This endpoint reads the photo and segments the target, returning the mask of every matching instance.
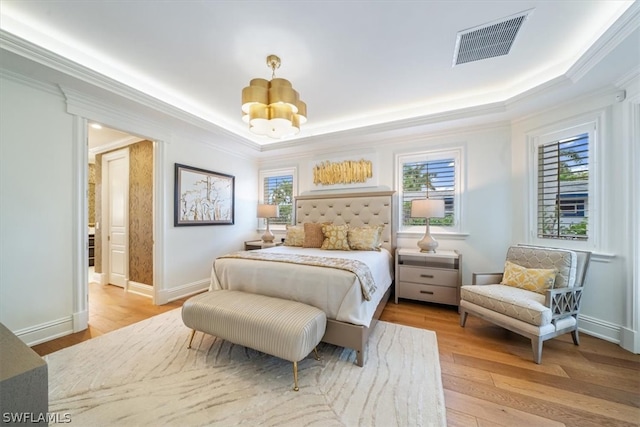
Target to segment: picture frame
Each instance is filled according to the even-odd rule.
[[[174,201],[174,226],[225,225],[234,225],[235,188],[235,177],[230,175],[175,163]]]

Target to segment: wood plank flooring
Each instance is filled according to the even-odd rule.
[[[452,307],[401,300],[399,304],[389,303],[382,314],[381,320],[437,331],[438,343],[449,426],[574,426],[578,427],[601,426],[640,426],[640,357],[624,350],[617,345],[584,334],[580,335],[581,346],[574,346],[570,334],[545,342],[541,366],[534,363],[529,340],[470,315],[464,328],[460,327],[458,312]]]
[[[530,342],[524,338],[469,315],[465,329],[460,327],[457,310],[451,307],[401,300],[400,304],[389,303],[382,314],[382,320],[404,325],[433,330],[437,333],[442,375],[449,426],[472,426],[477,427],[500,426],[599,426],[640,426],[640,356],[628,352],[613,344],[581,333],[581,346],[574,346],[569,335],[545,342],[542,365],[533,363]],[[33,350],[43,355],[181,306],[185,299],[161,306],[154,306],[148,298],[124,293],[121,288],[90,284],[90,328],[85,331],[35,346]]]

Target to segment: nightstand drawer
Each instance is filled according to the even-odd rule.
[[[398,287],[399,293],[398,297],[431,302],[453,305],[458,305],[459,303],[457,295],[458,288],[453,287],[426,285],[411,283],[401,282]]]
[[[457,287],[458,285],[458,270],[451,270],[435,269],[406,266],[399,266],[399,280],[403,282],[409,282],[444,286]]]

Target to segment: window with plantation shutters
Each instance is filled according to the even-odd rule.
[[[293,224],[293,208],[294,198],[296,194],[295,181],[295,169],[286,169],[282,170],[269,170],[260,172],[261,193],[260,196],[261,203],[278,205],[279,216],[270,220],[270,225],[277,229],[279,225]]]
[[[583,133],[572,137],[538,145],[537,150],[537,234],[539,238],[553,239],[588,240],[589,205],[589,166],[590,154],[588,133]]]
[[[426,219],[422,218],[414,218],[410,216],[412,200],[428,198],[445,200],[445,218],[430,218],[430,225],[438,227],[447,227],[448,231],[458,227],[460,183],[460,161],[461,155],[460,150],[452,150],[403,155],[398,157],[400,214],[400,229],[409,230],[415,226],[425,227]]]

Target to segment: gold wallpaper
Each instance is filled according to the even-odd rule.
[[[129,186],[129,280],[148,285],[153,285],[153,190],[153,143],[149,141],[142,141],[129,146],[130,165]],[[95,188],[95,217],[103,230],[104,228],[101,217],[102,155],[96,155],[95,172],[96,183]],[[101,245],[101,233],[97,232],[95,238],[95,272],[102,273]]]
[[[96,184],[95,175],[95,164],[88,164],[88,220],[89,226],[93,226],[95,222],[95,182]]]
[[[136,282],[149,285],[153,285],[153,169],[153,145],[151,141],[143,141],[130,146],[129,208],[129,278]]]

